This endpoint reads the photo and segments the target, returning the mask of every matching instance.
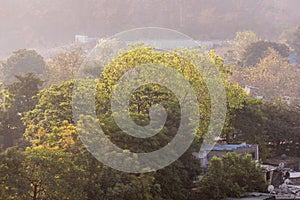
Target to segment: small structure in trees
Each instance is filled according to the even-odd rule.
[[[208,163],[212,158],[214,156],[221,157],[230,152],[234,152],[240,155],[250,154],[253,160],[258,161],[259,157],[258,144],[249,144],[243,143],[241,144],[218,144],[212,147],[212,146],[207,145],[203,147],[202,147],[200,152],[194,152],[193,155],[198,158],[200,159],[201,165],[203,168],[207,168],[208,164]]]

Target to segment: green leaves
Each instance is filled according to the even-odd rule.
[[[11,95],[10,91],[5,88],[4,89],[3,83],[0,83],[0,108],[1,112],[7,112],[7,111],[10,107],[13,100],[12,93]]]
[[[37,99],[34,98],[41,86],[43,81],[30,72],[29,74],[16,76],[17,81],[11,84],[4,86],[7,88],[2,91],[2,98],[6,100],[2,105],[4,107],[2,111],[6,111],[0,113],[1,123],[0,135],[4,137],[3,146],[4,149],[10,146],[15,145],[14,141],[19,140],[21,138],[25,128],[21,120],[24,113],[34,108],[35,104],[37,103]]]
[[[241,68],[237,68],[234,74],[233,79],[237,81],[242,85],[249,85],[254,86],[259,88],[259,90],[253,92],[258,92],[260,96],[265,96],[268,100],[278,97],[290,96],[291,97],[299,97],[299,86],[298,82],[300,75],[300,71],[297,67],[292,65],[288,62],[287,58],[282,57],[278,52],[270,48],[266,53],[265,57],[263,57],[255,67]]]
[[[236,64],[240,63],[246,49],[248,45],[252,44],[251,43],[259,41],[260,39],[254,32],[250,31],[244,31],[242,32],[236,32],[236,33],[235,37],[231,43],[232,49],[227,55],[229,60],[232,64]]]
[[[165,127],[156,135],[148,139],[135,138],[122,131],[116,124],[112,116],[112,112],[110,107],[112,92],[119,79],[126,73],[138,66],[147,67],[147,64],[162,64],[177,71],[191,84],[197,95],[201,120],[201,125],[197,131],[197,139],[192,145],[192,149],[199,149],[199,143],[206,131],[210,117],[210,95],[202,76],[211,76],[208,69],[201,74],[196,70],[195,65],[215,67],[219,70],[222,81],[225,85],[228,96],[228,107],[231,113],[227,118],[226,127],[231,127],[230,121],[234,116],[233,111],[242,107],[244,99],[244,94],[237,85],[229,84],[230,67],[223,64],[223,60],[212,51],[206,53],[200,49],[196,50],[183,49],[170,52],[158,52],[152,48],[139,45],[131,48],[128,52],[120,52],[119,56],[108,63],[102,76],[97,80],[91,79],[85,83],[78,83],[79,90],[85,91],[97,81],[96,108],[97,118],[89,117],[90,108],[83,109],[87,112],[81,114],[89,128],[84,131],[80,130],[82,121],[78,120],[78,124],[74,124],[72,112],[81,107],[85,108],[85,102],[74,106],[72,111],[72,96],[75,81],[67,81],[60,84],[55,84],[41,91],[36,95],[38,102],[35,107],[24,115],[23,120],[26,127],[24,136],[33,145],[26,155],[28,160],[27,165],[38,162],[44,163],[39,170],[44,169],[49,169],[53,183],[47,182],[50,191],[69,180],[69,172],[64,170],[69,169],[78,176],[74,183],[78,185],[78,190],[89,199],[158,199],[185,199],[192,185],[192,181],[199,172],[199,162],[192,159],[191,149],[178,160],[168,167],[152,173],[144,174],[128,174],[116,171],[105,166],[94,158],[81,143],[77,131],[87,135],[92,142],[98,143],[91,133],[97,132],[96,124],[100,124],[105,133],[114,144],[124,149],[124,153],[135,152],[150,152],[168,144],[173,138],[177,131],[179,122],[182,118],[178,99],[168,88],[155,84],[144,85],[133,92],[130,99],[128,110],[133,121],[139,125],[146,125],[150,123],[149,109],[152,105],[159,104],[163,105],[168,115]],[[111,152],[108,148],[107,159],[128,164],[128,160],[118,159],[118,153]],[[58,194],[71,188],[61,188],[51,197],[55,199]],[[83,99],[82,93],[75,91],[73,98]],[[88,72],[99,70],[87,66]],[[58,172],[62,166],[66,169],[62,169],[66,176]],[[117,52],[108,51],[108,57]],[[196,119],[187,119],[185,123],[191,122]],[[53,161],[55,165],[50,165],[49,161]],[[63,160],[58,159],[61,154]],[[178,82],[177,87],[182,88]],[[140,79],[145,78],[141,74]],[[190,101],[186,100],[187,106]],[[103,150],[102,154],[107,154]],[[38,172],[36,177],[40,177]],[[121,97],[117,100],[122,101]]]
[[[208,171],[206,175],[202,178],[198,184],[202,197],[206,199],[222,199],[228,197],[238,197],[242,196],[245,192],[256,191],[266,191],[266,183],[264,178],[264,174],[262,169],[258,167],[256,163],[252,160],[250,155],[241,156],[235,153],[227,153],[226,155],[220,158],[216,157],[213,157],[209,164]]]
[[[0,154],[0,169],[1,173],[6,175],[0,179],[0,184],[3,189],[1,193],[1,198],[7,197],[7,199],[51,199],[55,200],[64,199],[84,199],[83,187],[80,183],[79,177],[82,176],[82,169],[75,165],[71,160],[70,155],[60,151],[43,148],[28,149],[24,152],[14,148],[12,148]]]
[[[72,122],[72,108],[71,103],[72,99],[71,96],[73,88],[73,81],[68,81],[64,83],[59,85],[52,85],[50,88],[42,90],[37,94],[38,102],[34,109],[26,113],[23,118],[23,121],[26,127],[25,133],[24,135],[27,140],[36,140],[36,135],[41,128],[47,133],[51,133],[54,127],[60,127],[66,119],[69,123]]]
[[[299,139],[298,134],[300,123],[300,112],[298,108],[286,105],[285,103],[280,101],[274,102],[263,101],[255,99],[247,99],[244,108],[237,111],[236,114],[236,118],[233,122],[235,129],[235,137],[234,142],[258,143],[260,150],[260,158],[264,161],[267,157],[284,154],[294,156],[299,156]]]

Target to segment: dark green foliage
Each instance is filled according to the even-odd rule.
[[[28,112],[23,119],[26,126],[25,136],[32,144],[33,148],[57,148],[63,151],[69,152],[73,157],[78,166],[83,168],[86,174],[82,177],[82,182],[84,189],[83,193],[90,199],[156,199],[186,199],[189,190],[192,186],[192,181],[198,172],[199,162],[196,163],[190,151],[182,156],[181,159],[169,166],[156,172],[144,174],[131,174],[119,172],[104,165],[91,156],[80,142],[76,142],[74,138],[79,137],[75,131],[72,139],[68,138],[67,130],[73,132],[68,128],[64,129],[63,126],[69,127],[73,126],[72,113],[72,103],[73,81],[68,81],[61,84],[52,86],[39,92],[37,96],[39,101],[35,108]],[[102,119],[101,123],[105,123],[104,128],[106,132],[117,145],[124,149],[139,150],[152,151],[159,147],[167,144],[173,137],[172,131],[176,132],[176,121],[179,118],[175,116],[179,104],[170,92],[164,88],[160,88],[155,85],[150,86],[142,87],[133,94],[132,101],[138,103],[132,103],[130,109],[131,115],[134,121],[138,124],[143,124],[149,121],[148,116],[148,109],[154,99],[161,103],[165,103],[171,115],[169,122],[167,122],[165,130],[171,132],[171,134],[162,134],[158,137],[140,142],[123,137],[124,133],[121,132],[111,118],[106,117],[108,112],[104,101],[109,101],[107,88],[103,87],[101,92],[98,93],[97,98],[103,101],[97,102],[98,112]],[[153,53],[151,49],[135,49],[133,52],[119,57],[112,65],[111,72],[105,75],[112,77],[108,81],[119,78],[114,74],[120,75],[123,70],[113,65],[118,62],[122,63],[126,59],[131,59],[134,65],[139,61],[147,62],[152,59],[165,59],[167,62],[171,60],[173,65],[179,68],[179,65],[175,55],[156,53],[152,57],[145,53]],[[64,141],[71,140],[64,146]],[[139,96],[141,99],[137,101]]]
[[[265,57],[267,52],[269,48],[271,48],[275,50],[283,57],[288,57],[290,53],[289,47],[287,45],[273,42],[267,41],[260,41],[252,43],[250,45],[246,47],[245,51],[243,54],[242,58],[242,62],[244,66],[253,66],[257,64],[263,57]]]
[[[4,174],[8,171],[6,155],[10,158],[9,162],[17,162],[12,173],[8,173],[2,181],[3,188],[15,188],[12,192],[6,190],[0,198],[43,199],[69,199],[130,200],[135,199],[140,200],[155,200],[170,199],[182,200],[186,199],[190,190],[193,186],[193,180],[199,173],[200,162],[191,155],[200,148],[198,142],[206,131],[204,126],[198,132],[198,140],[194,141],[191,148],[178,160],[167,167],[154,172],[143,174],[130,174],[114,170],[104,165],[92,156],[81,142],[77,130],[82,127],[74,125],[72,114],[72,94],[74,86],[74,81],[68,81],[53,85],[36,93],[38,86],[40,82],[36,80],[31,76],[25,77],[21,76],[19,84],[8,87],[19,97],[16,105],[22,105],[23,110],[18,111],[27,113],[21,116],[26,128],[19,129],[18,133],[23,134],[30,144],[25,151],[18,151],[9,157],[7,151],[2,154],[0,168]],[[96,105],[98,117],[102,117],[100,121],[106,125],[103,129],[111,136],[111,140],[124,149],[137,150],[152,151],[156,148],[167,144],[172,138],[177,129],[176,125],[179,120],[178,101],[168,89],[154,84],[141,87],[135,91],[132,97],[129,111],[134,122],[141,125],[147,124],[149,120],[149,106],[158,103],[165,105],[167,111],[171,116],[161,134],[148,140],[140,141],[123,137],[124,133],[120,130],[109,115],[109,99],[114,82],[127,70],[134,66],[149,62],[165,62],[182,72],[199,93],[203,122],[210,116],[209,95],[206,90],[205,85],[193,68],[186,60],[182,59],[175,53],[168,52],[164,53],[156,52],[151,48],[137,48],[118,57],[110,65],[105,74],[109,88],[99,82],[98,89],[103,89],[96,96]],[[223,60],[211,52],[207,55],[198,55],[196,51],[189,52],[187,50],[183,52],[190,56],[198,56],[216,66],[220,71],[226,85],[228,96],[228,105],[230,109],[229,118],[233,117],[235,109],[241,108],[241,104],[244,100],[244,94],[237,85],[231,85],[228,81],[228,68],[223,64]],[[9,182],[8,179],[14,179],[18,172],[18,180],[25,185],[21,189],[17,182]],[[37,83],[32,85],[28,77]],[[35,95],[36,99],[29,98],[30,95]],[[226,126],[230,125],[227,118]],[[19,188],[20,194],[15,193]],[[79,89],[85,90],[88,86]],[[128,63],[125,67],[123,63]],[[75,97],[80,98],[79,94]]]
[[[1,176],[0,183],[1,198],[10,199],[34,199],[32,200],[45,199],[59,200],[62,199],[84,199],[84,194],[82,191],[82,184],[80,184],[80,179],[83,175],[82,170],[79,166],[75,166],[71,161],[70,156],[63,152],[59,151],[54,151],[47,149],[34,149],[26,151],[19,150],[16,148],[10,148],[0,154],[0,172],[5,176]]]
[[[3,113],[1,113],[1,123],[0,136],[4,136],[3,147],[4,149],[15,144],[21,138],[25,130],[25,127],[21,119],[24,113],[34,108],[37,101],[34,97],[38,92],[43,82],[40,78],[31,73],[28,74],[16,76],[17,81],[13,83],[6,86],[6,87],[9,92],[11,96],[11,102],[9,108]]]
[[[287,154],[293,156],[300,156],[299,152],[300,146],[299,132],[300,122],[300,112],[299,108],[287,105],[281,101],[275,102],[271,102],[254,99],[248,99],[246,102],[244,107],[236,112],[236,118],[233,123],[235,128],[235,135],[234,142],[258,143],[260,146],[260,156],[263,160],[267,157],[272,156],[271,154],[276,155]]]
[[[265,121],[264,134],[264,140],[268,142],[271,149],[278,155],[285,154],[293,156],[300,156],[300,150],[299,152],[300,146],[299,130],[300,124],[300,111],[298,107],[289,106],[279,101],[275,103],[268,103],[263,106],[264,111],[267,121]]]
[[[207,174],[200,180],[199,185],[199,189],[201,193],[202,199],[214,199],[219,200],[228,197],[239,197],[246,192],[257,191],[266,191],[266,183],[264,178],[264,174],[262,169],[256,166],[257,164],[251,159],[251,155],[247,155],[241,156],[235,153],[228,153],[221,158],[213,157],[209,165]]]

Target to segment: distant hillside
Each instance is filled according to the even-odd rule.
[[[42,0],[0,0],[0,56],[11,54],[11,51],[22,48],[47,48],[67,43],[74,40],[74,34],[80,34],[92,36],[107,36],[118,32],[137,27],[152,26],[166,27],[180,31],[198,39],[208,40],[213,39],[222,39],[232,37],[235,32],[241,30],[249,29],[253,30],[263,37],[271,39],[278,36],[284,28],[296,25],[299,21],[300,17],[300,13],[298,9],[300,6],[300,2],[296,0],[257,0],[253,1],[235,0]]]

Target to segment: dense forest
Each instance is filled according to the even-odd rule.
[[[0,57],[0,109],[0,199],[65,200],[129,200],[133,199],[154,200],[192,200],[195,193],[202,199],[222,199],[228,197],[240,197],[247,192],[268,192],[264,169],[259,166],[269,158],[283,155],[290,157],[300,157],[300,55],[300,26],[297,20],[300,15],[297,9],[298,0],[260,0],[247,2],[240,0],[205,0],[121,1],[97,0],[78,1],[65,1],[3,0],[0,7]],[[127,44],[121,41],[106,37],[121,31],[144,26],[158,26],[182,32],[198,40],[220,40],[225,41],[208,47],[198,45],[194,48],[179,48],[163,49],[144,43]],[[248,153],[242,156],[231,152],[221,157],[213,157],[206,168],[202,166],[200,160],[194,156],[209,139],[213,144],[220,142],[231,144],[247,143],[259,145],[259,164],[254,162]],[[139,158],[168,146],[178,139],[183,143],[178,143],[165,155],[159,153],[147,163]],[[102,38],[94,44],[74,43],[75,34]],[[42,55],[46,52],[54,47],[61,47],[46,58]],[[150,35],[161,29],[150,28],[144,30]],[[172,38],[167,29],[159,33]],[[116,95],[116,91],[130,96]],[[166,161],[175,155],[176,160]],[[117,110],[114,106],[127,108]],[[163,122],[163,127],[157,126]],[[182,129],[184,134],[178,134]],[[191,143],[185,143],[191,138]],[[148,83],[139,85],[143,81]]]
[[[300,110],[297,102],[287,103],[280,95],[280,89],[297,100],[299,94],[289,90],[281,82],[286,79],[289,88],[296,88],[299,72],[297,65],[292,65],[274,48],[278,47],[272,43],[264,42],[271,47],[263,53],[261,60],[252,66],[237,66],[245,60],[243,56],[234,62],[230,55],[238,53],[233,48],[239,43],[234,43],[226,58],[232,62],[232,66],[224,64],[224,59],[216,55],[213,50],[196,49],[192,50],[180,49],[169,52],[157,52],[154,48],[140,44],[134,45],[126,51],[120,51],[115,58],[106,64],[104,73],[97,82],[96,105],[97,119],[90,116],[84,102],[74,106],[74,98],[83,99],[83,94],[78,94],[74,97],[74,75],[79,69],[93,76],[99,72],[99,68],[115,48],[115,40],[100,40],[97,46],[104,49],[100,57],[92,66],[85,62],[87,55],[80,47],[74,46],[54,56],[46,62],[36,51],[23,49],[17,51],[2,63],[2,67],[4,84],[1,85],[1,149],[0,170],[5,176],[1,177],[1,197],[8,199],[120,199],[186,199],[190,197],[192,188],[197,188],[207,198],[217,199],[228,196],[240,196],[246,191],[265,191],[266,187],[261,170],[247,157],[241,158],[235,154],[226,156],[224,161],[216,159],[209,167],[207,177],[194,184],[196,177],[203,172],[199,161],[192,156],[192,152],[199,150],[205,136],[211,116],[211,96],[203,79],[206,73],[200,75],[195,69],[183,56],[196,59],[202,64],[217,68],[225,85],[227,100],[227,112],[221,135],[229,143],[238,143],[243,142],[259,144],[261,161],[273,156],[284,154],[291,156],[299,156],[299,142]],[[115,170],[98,161],[90,151],[93,145],[99,142],[91,137],[97,130],[96,124],[100,123],[104,131],[112,141],[127,152],[150,152],[171,141],[178,129],[180,120],[179,103],[173,93],[155,84],[148,84],[135,91],[131,97],[129,108],[133,122],[144,127],[149,123],[149,108],[158,102],[165,107],[168,117],[164,128],[154,137],[147,139],[136,138],[129,136],[118,126],[114,120],[110,105],[111,93],[117,81],[127,72],[138,66],[148,65],[152,63],[166,63],[183,74],[197,92],[201,121],[196,131],[196,136],[188,150],[176,161],[170,165],[157,171],[144,174],[126,173]],[[245,79],[240,77],[245,75],[244,70],[264,70],[264,76],[250,76],[248,82],[259,83],[264,99],[248,96],[245,90],[238,83]],[[240,187],[234,190],[222,186],[224,179],[233,181],[232,184],[237,184],[233,178],[242,174],[257,183],[253,187],[246,182],[237,181]],[[105,158],[119,163],[131,165],[131,160],[122,160],[118,153],[104,148],[101,152]],[[224,169],[218,169],[227,158],[246,170],[238,173],[232,168],[228,177],[220,176],[227,170],[224,163]],[[80,107],[87,117],[75,119],[73,115]],[[239,45],[244,44],[239,36],[255,34],[251,32],[238,32],[235,40],[240,39]],[[87,91],[91,86],[90,82],[77,88],[80,91]],[[89,145],[83,144],[82,135],[91,136]],[[220,190],[218,194],[208,193],[210,187]],[[212,184],[211,179],[217,175],[219,181]],[[257,42],[247,44],[243,52],[249,51],[247,47],[257,43]],[[268,77],[282,75],[279,80]],[[194,122],[191,117],[186,123]],[[174,85],[180,89],[180,82]],[[275,84],[278,89],[272,90]],[[137,160],[134,166],[139,167]],[[268,83],[267,79],[273,82]]]

